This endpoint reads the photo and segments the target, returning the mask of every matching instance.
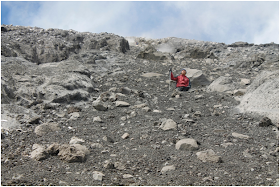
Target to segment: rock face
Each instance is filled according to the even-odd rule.
[[[88,186],[208,186],[261,186],[271,186],[279,183],[279,134],[278,125],[279,103],[278,99],[279,91],[279,45],[273,43],[257,45],[239,41],[229,45],[222,43],[200,41],[178,38],[148,39],[137,37],[126,38],[108,33],[84,33],[71,30],[47,29],[7,25],[1,25],[1,185],[51,186],[55,185]],[[169,72],[170,67],[176,77],[182,68],[187,68],[187,76],[191,79],[192,87],[186,92],[174,91],[176,85],[174,81],[170,81]]]
[[[237,106],[237,109],[241,112],[245,112],[255,114],[262,116],[266,116],[272,120],[272,122],[279,125],[279,72],[273,71],[274,72],[268,71],[263,71],[257,76],[249,87],[248,86],[247,92],[243,97],[241,101],[240,100],[240,105]]]

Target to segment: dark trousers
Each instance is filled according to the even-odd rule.
[[[189,89],[189,87],[176,87],[176,90],[179,91],[188,91]]]

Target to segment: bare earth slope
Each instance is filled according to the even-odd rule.
[[[274,43],[257,45],[239,42],[229,45],[221,43],[207,42],[175,38],[152,40],[134,37],[124,38],[110,33],[82,33],[71,31],[2,25],[1,32],[1,185],[73,185],[77,186],[90,185],[162,185],[166,186],[189,185],[213,185],[217,186],[240,185],[279,185],[279,119],[274,117],[279,107],[279,84],[270,84],[272,80],[279,78],[279,45]],[[175,83],[169,81],[169,71],[170,67],[177,76],[181,68],[188,68],[187,74],[193,84],[188,92],[174,93]],[[266,114],[254,111],[254,103],[249,106],[253,98],[262,98]],[[259,97],[253,95],[257,89]],[[269,115],[270,110],[274,113]]]

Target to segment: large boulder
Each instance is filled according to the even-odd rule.
[[[234,83],[233,82],[232,78],[230,77],[220,76],[222,77],[220,77],[212,82],[207,88],[207,91],[210,92],[215,92],[213,91],[220,92],[232,92],[236,87]]]
[[[191,86],[193,87],[202,86],[206,86],[210,84],[211,83],[206,77],[201,70],[186,68],[185,68],[187,71],[187,77],[189,78],[191,82]]]
[[[32,109],[30,109],[14,104],[2,104],[1,107],[1,127],[8,129],[12,129],[17,128],[25,124],[34,124],[34,121],[36,121],[40,120],[41,116],[41,115],[36,114]]]
[[[246,93],[242,98],[239,105],[236,108],[238,112],[243,113],[247,113],[252,115],[255,116],[267,117],[271,119],[272,123],[280,125],[279,124],[279,72],[277,71],[271,72],[273,71],[263,71],[258,75],[248,88]]]

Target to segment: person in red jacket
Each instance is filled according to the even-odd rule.
[[[181,72],[181,74],[179,76],[175,77],[173,75],[171,67],[170,70],[171,80],[173,80],[177,82],[176,86],[176,90],[181,91],[188,91],[191,87],[190,79],[187,76],[186,78],[186,73],[187,73],[186,69],[182,69]]]

